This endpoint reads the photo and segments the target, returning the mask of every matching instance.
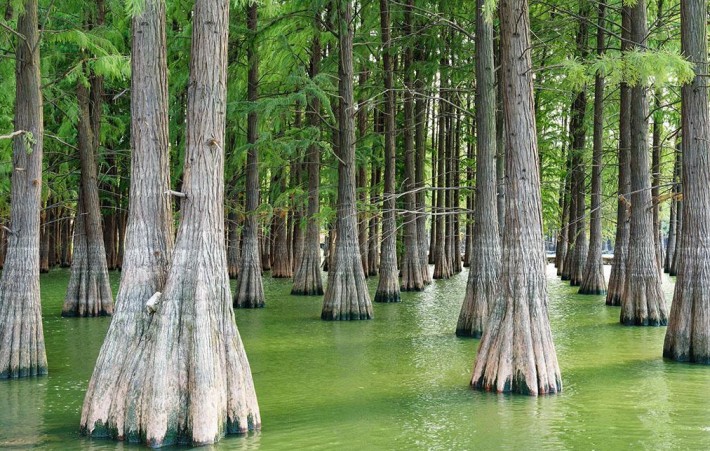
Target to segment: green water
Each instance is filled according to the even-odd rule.
[[[263,429],[258,435],[225,438],[215,449],[530,449],[710,449],[710,368],[668,362],[660,358],[665,328],[632,328],[618,326],[619,309],[606,307],[601,296],[575,296],[575,291],[549,272],[550,314],[564,385],[563,394],[538,398],[489,394],[469,391],[468,382],[478,340],[458,339],[453,335],[467,276],[467,271],[451,280],[436,282],[422,293],[402,293],[402,304],[374,305],[375,321],[324,322],[319,319],[322,298],[290,297],[290,282],[264,277],[267,308],[260,310],[237,310],[237,322],[250,359],[262,415]],[[110,319],[62,319],[59,314],[69,272],[58,270],[42,277],[44,324],[50,376],[30,380],[0,381],[0,448],[40,447],[46,449],[111,449],[129,447],[120,443],[88,439],[78,436],[79,417],[85,389]],[[672,282],[666,278],[664,285],[668,301],[672,294]],[[374,294],[376,280],[368,282]],[[119,275],[114,273],[114,290]]]

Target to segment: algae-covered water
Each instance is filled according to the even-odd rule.
[[[606,307],[602,296],[576,296],[576,290],[557,279],[548,267],[551,321],[565,388],[563,394],[545,397],[506,396],[471,391],[468,384],[478,340],[456,338],[453,333],[465,287],[467,271],[447,281],[437,281],[421,293],[403,293],[401,304],[374,305],[375,320],[354,322],[326,322],[319,320],[322,298],[290,297],[290,281],[264,278],[267,308],[258,310],[236,310],[237,322],[251,363],[263,420],[263,431],[246,437],[226,437],[215,449],[493,449],[710,449],[710,367],[679,364],[662,360],[661,353],[665,328],[622,327],[618,324],[619,308]],[[50,375],[34,379],[0,381],[0,449],[37,448],[50,449],[111,449],[129,447],[124,444],[83,438],[77,432],[85,389],[110,319],[60,318],[59,313],[69,275],[64,269],[42,276],[44,327]],[[668,302],[672,295],[672,282],[667,278],[663,281]],[[115,290],[119,275],[112,274]],[[377,282],[370,279],[372,293]]]

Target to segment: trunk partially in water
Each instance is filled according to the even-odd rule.
[[[355,183],[354,102],[353,95],[353,41],[352,4],[350,0],[340,2],[338,9],[339,37],[339,57],[340,137],[338,175],[337,232],[335,251],[328,273],[328,284],[325,292],[321,319],[326,320],[352,320],[369,319],[373,318],[372,307],[361,262],[357,233],[357,221]]]
[[[389,0],[380,0],[380,10],[382,49],[382,56],[384,79],[385,97],[384,119],[385,127],[384,154],[385,158],[384,183],[384,196],[382,204],[382,241],[380,263],[380,275],[374,299],[375,302],[400,302],[399,274],[397,264],[397,233],[395,217],[395,183],[396,111],[391,49],[390,30]]]
[[[706,29],[707,3],[703,0],[685,0],[681,6],[681,34],[683,55],[693,62],[696,76],[691,84],[686,84],[681,88],[682,106],[683,202],[685,206],[683,231],[680,237],[681,245],[679,254],[678,275],[664,345],[663,357],[679,361],[710,364],[710,299],[707,292],[710,279],[710,193],[706,187],[710,177],[710,144],[707,139],[710,134],[710,113],[708,109],[707,83],[703,75],[707,73],[707,34]]]
[[[23,13],[19,17],[16,31],[25,38],[16,43],[16,95],[14,124],[15,131],[25,132],[13,138],[13,149],[10,210],[11,214],[6,252],[3,271],[0,277],[0,379],[42,375],[47,373],[47,363],[42,326],[39,275],[39,251],[43,145],[43,116],[41,86],[38,17],[38,2],[34,0],[25,0]]]
[[[74,255],[71,274],[61,314],[65,317],[84,316],[101,316],[113,314],[113,301],[109,278],[103,237],[97,179],[98,175],[94,134],[91,128],[89,109],[89,92],[82,82],[77,83],[77,96],[79,108],[78,133],[79,158],[81,167],[81,180],[74,234]]]
[[[589,248],[579,292],[581,294],[592,294],[601,295],[606,293],[606,283],[603,271],[602,247],[602,184],[603,146],[603,125],[604,114],[603,107],[604,87],[605,81],[601,74],[597,73],[595,78],[594,101],[594,119],[593,142],[591,210]],[[601,1],[598,7],[597,55],[601,57],[604,52],[604,43],[605,3]]]
[[[465,336],[480,337],[497,296],[501,254],[497,219],[497,215],[490,213],[496,210],[496,148],[495,109],[491,107],[496,104],[493,59],[493,24],[485,19],[483,9],[485,0],[477,0],[476,45],[476,78],[477,82],[476,99],[476,120],[477,126],[476,145],[477,153],[476,202],[475,206],[470,267],[466,292],[456,328],[456,336]]]
[[[259,203],[258,149],[256,144],[258,137],[258,120],[257,113],[253,110],[248,113],[247,134],[247,142],[249,146],[247,152],[246,175],[246,214],[242,245],[239,275],[233,301],[234,307],[243,308],[255,308],[264,307],[264,297],[262,277],[262,257],[259,242],[259,228],[257,214]],[[251,3],[247,8],[247,26],[252,36],[247,51],[249,64],[248,81],[248,102],[256,102],[258,98],[258,58],[254,36],[257,31],[257,3]]]
[[[630,227],[629,200],[631,190],[630,169],[630,143],[631,139],[630,124],[630,88],[628,84],[622,82],[620,86],[619,142],[618,153],[618,191],[616,229],[614,252],[606,299],[606,305],[613,306],[619,306],[625,295],[626,265],[628,252]],[[629,7],[625,5],[622,9],[622,51],[630,51],[629,36],[630,22]]]
[[[318,216],[320,209],[320,149],[317,144],[313,143],[308,147],[305,159],[305,164],[307,169],[308,189],[307,223],[302,258],[294,275],[291,295],[322,295],[323,291],[320,265],[321,261],[320,236],[320,223]],[[311,46],[310,75],[311,79],[317,75],[320,69],[321,49],[319,34],[315,32]],[[320,124],[320,100],[315,96],[308,98],[308,109],[306,113],[307,126],[317,128]]]
[[[624,296],[621,300],[620,322],[625,325],[659,326],[667,324],[667,312],[662,290],[653,227],[651,187],[649,169],[648,126],[648,109],[647,88],[641,85],[637,85],[630,88],[630,156],[631,204],[629,242]],[[639,0],[631,9],[631,40],[640,50],[645,47],[647,33],[646,0]]]
[[[542,213],[536,132],[533,99],[529,29],[529,14],[526,0],[500,0],[502,81],[505,85],[503,104],[508,134],[507,147],[506,225],[503,235],[503,251],[500,284],[501,290],[483,334],[471,381],[472,388],[501,392],[513,392],[536,396],[561,391],[562,383],[547,312],[547,291],[542,229]]]

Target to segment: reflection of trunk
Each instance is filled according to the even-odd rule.
[[[235,323],[230,301],[224,242],[223,177],[226,94],[227,2],[206,1],[195,4],[190,71],[183,191],[186,196],[181,205],[182,219],[162,296],[158,291],[146,306],[144,297],[135,307],[142,319],[123,324],[146,332],[143,338],[130,352],[127,364],[115,368],[119,374],[114,389],[115,402],[94,403],[93,383],[97,376],[96,372],[89,388],[82,418],[84,429],[94,435],[109,434],[121,439],[140,440],[154,447],[186,442],[196,445],[212,443],[226,433],[241,433],[260,427],[260,418],[249,367]],[[132,228],[142,218],[136,218],[132,204]],[[149,21],[137,16],[141,28]],[[136,240],[143,240],[144,236],[131,236]],[[109,410],[112,414],[106,418],[104,411]]]
[[[113,311],[113,302],[108,273],[103,237],[97,179],[97,170],[95,141],[91,127],[89,111],[89,92],[81,81],[77,85],[77,96],[79,108],[78,133],[78,142],[81,171],[81,180],[74,234],[74,255],[71,274],[62,310],[62,316],[96,316],[111,315]]]
[[[513,392],[534,395],[559,392],[562,388],[561,379],[547,314],[547,293],[542,228],[542,214],[536,133],[532,94],[531,49],[529,34],[529,18],[526,0],[506,0],[500,2],[501,40],[501,70],[505,86],[503,104],[507,129],[510,133],[507,138],[507,153],[506,225],[503,235],[503,252],[500,285],[501,289],[483,333],[471,382],[474,388],[500,392]]]
[[[397,232],[395,220],[395,158],[396,136],[395,121],[396,117],[395,94],[393,83],[393,75],[390,33],[390,20],[388,0],[380,0],[380,7],[383,71],[384,75],[385,99],[384,118],[385,126],[384,153],[385,157],[384,184],[384,196],[382,206],[382,240],[380,266],[380,275],[374,299],[375,302],[398,302],[400,298],[400,292],[397,262]]]
[[[629,242],[629,205],[628,201],[631,190],[630,183],[630,142],[631,138],[630,131],[630,88],[628,84],[621,82],[620,89],[619,140],[618,157],[618,185],[617,222],[614,249],[614,253],[606,300],[606,305],[615,306],[621,305],[621,301],[625,296],[626,265]],[[629,7],[625,6],[622,9],[622,51],[630,50],[629,37]]]
[[[307,223],[302,258],[294,275],[293,286],[291,293],[295,295],[323,295],[323,290],[320,269],[320,222],[318,218],[320,210],[320,147],[315,143],[311,143],[308,148],[305,159],[305,164],[307,169],[308,191]],[[320,100],[315,96],[308,98],[308,108],[306,114],[307,126],[316,129],[320,126]],[[321,53],[319,34],[317,29],[312,42],[310,68],[309,74],[311,78],[319,74]]]
[[[484,0],[477,0],[476,49],[476,79],[477,83],[476,98],[476,121],[477,125],[476,144],[477,153],[476,202],[474,215],[472,252],[466,293],[458,320],[456,332],[457,336],[467,336],[480,337],[496,299],[500,266],[500,248],[497,215],[490,213],[496,210],[496,148],[495,109],[491,107],[496,104],[493,59],[493,24],[485,19],[483,12]]]
[[[706,187],[710,177],[710,162],[707,157],[710,152],[710,146],[706,138],[710,135],[710,117],[706,82],[703,75],[707,73],[707,35],[706,30],[707,2],[699,0],[685,0],[681,5],[681,26],[682,52],[690,61],[695,63],[695,77],[692,83],[681,87],[682,107],[683,200],[685,204],[683,233],[680,237],[679,270],[664,345],[664,356],[675,360],[706,364],[710,364],[710,330],[707,325],[710,311],[710,299],[706,296],[709,276],[707,269],[710,265],[710,249],[708,245],[710,220],[710,193]]]
[[[620,322],[625,325],[665,325],[667,321],[666,307],[661,286],[653,228],[651,188],[649,171],[648,126],[647,114],[648,108],[647,89],[641,85],[631,87],[630,129],[631,133],[630,152],[631,206],[629,242],[624,296],[621,300],[621,309]],[[646,5],[645,0],[638,0],[631,10],[631,40],[640,50],[645,48],[647,32]]]
[[[350,0],[345,0],[338,4],[339,46],[339,57],[340,137],[338,175],[337,232],[335,254],[329,267],[327,288],[325,293],[321,318],[325,320],[355,320],[372,318],[372,307],[360,258],[360,252],[357,239],[357,221],[355,183],[354,111],[353,88],[353,41],[352,4]]]
[[[261,276],[262,270],[262,258],[259,243],[259,230],[257,212],[259,201],[258,150],[256,144],[258,137],[258,122],[257,113],[253,110],[248,113],[247,134],[248,147],[246,169],[246,213],[239,273],[238,279],[233,302],[235,307],[247,308],[264,307],[263,285]],[[250,41],[247,50],[249,64],[248,81],[248,102],[257,102],[258,94],[258,56],[256,50],[257,12],[257,3],[249,3],[247,10],[247,24],[250,34]]]
[[[42,98],[40,83],[40,66],[38,21],[37,16],[38,5],[36,0],[25,0],[23,13],[18,17],[17,32],[25,37],[16,43],[16,94],[14,123],[16,132],[21,130],[27,133],[14,137],[13,142],[10,218],[7,247],[3,271],[0,277],[0,379],[41,375],[47,373],[47,365],[41,316],[39,277],[39,252],[43,143],[43,121]]]
[[[603,161],[603,110],[604,80],[601,74],[597,73],[595,79],[594,102],[594,120],[593,143],[591,212],[590,227],[590,242],[579,293],[584,294],[606,294],[606,283],[603,272],[602,247],[602,223],[601,210],[602,182],[601,173]],[[605,2],[600,2],[598,8],[597,53],[600,57],[604,51]]]

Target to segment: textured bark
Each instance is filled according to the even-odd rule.
[[[426,138],[427,123],[426,112],[427,101],[424,92],[424,83],[422,71],[417,68],[414,84],[414,89],[416,94],[414,118],[415,122],[415,127],[416,171],[415,180],[417,192],[416,198],[417,206],[417,239],[419,244],[420,260],[420,267],[422,274],[423,283],[426,285],[432,283],[432,277],[428,266],[429,252],[429,246],[428,237],[426,231],[426,194],[424,190],[425,184]],[[423,57],[419,44],[415,49],[414,56],[417,61],[421,61]],[[408,0],[409,5],[413,0]]]
[[[135,370],[137,376],[118,399],[128,399],[125,429],[130,437],[137,438],[154,447],[179,443],[196,445],[213,443],[226,433],[241,433],[260,427],[260,418],[249,366],[235,323],[231,306],[224,240],[223,178],[226,99],[228,5],[227,1],[208,0],[195,3],[188,93],[185,170],[182,188],[187,197],[182,204],[182,219],[163,293],[153,297],[157,302],[146,306],[151,313],[144,340],[138,355],[140,361]]]
[[[389,0],[380,0],[380,16],[382,47],[382,58],[384,81],[384,96],[385,100],[384,117],[384,153],[385,157],[384,182],[384,195],[382,205],[382,241],[380,261],[380,275],[374,299],[375,302],[400,302],[399,271],[397,265],[397,231],[395,219],[395,166],[396,129],[395,121],[396,117],[395,94],[393,83],[393,74],[391,48]]]
[[[369,219],[368,234],[368,262],[369,276],[377,276],[379,272],[379,268],[380,254],[379,250],[380,244],[380,217],[377,213],[373,212]],[[374,206],[380,201],[379,186],[381,179],[381,170],[376,164],[372,164],[371,183],[370,205]]]
[[[435,241],[432,247],[434,254],[434,279],[447,279],[451,277],[452,271],[446,250],[447,237],[446,182],[446,167],[447,121],[448,109],[447,102],[448,98],[447,94],[445,69],[448,64],[445,55],[439,63],[442,74],[440,84],[440,98],[438,116],[437,161],[437,177],[436,184],[437,188],[435,218],[436,222]],[[445,51],[444,55],[449,52]]]
[[[307,170],[308,188],[307,222],[304,246],[301,262],[297,266],[294,276],[291,294],[298,295],[309,295],[318,296],[323,294],[322,281],[320,267],[321,260],[320,255],[320,223],[318,216],[320,209],[320,149],[317,144],[313,143],[308,147],[305,162]],[[316,29],[311,46],[311,54],[309,74],[311,78],[317,76],[320,70],[321,48],[318,29]],[[315,96],[308,98],[308,109],[306,115],[306,120],[309,127],[316,128],[320,127],[320,100]]]
[[[404,202],[405,211],[403,229],[403,249],[400,275],[402,291],[422,291],[425,285],[423,277],[421,254],[419,247],[417,216],[415,212],[417,208],[416,179],[415,117],[413,69],[414,51],[411,44],[405,48],[404,61],[404,82],[405,88],[404,95],[404,161],[405,169],[403,186],[405,191]],[[411,38],[412,34],[412,18],[413,0],[408,0],[404,13],[404,35]]]
[[[535,395],[559,392],[563,388],[550,328],[547,310],[547,293],[542,228],[542,214],[535,119],[534,114],[529,29],[529,14],[526,0],[500,0],[502,82],[505,86],[503,104],[508,133],[506,169],[508,183],[506,189],[506,224],[503,236],[503,252],[500,284],[501,290],[483,334],[471,382],[474,388],[500,392],[511,392]]]
[[[450,217],[450,236],[451,250],[449,254],[451,265],[453,275],[462,272],[461,250],[460,217],[460,188],[461,184],[460,169],[460,150],[462,118],[459,112],[461,105],[460,95],[456,94],[455,98],[452,121],[452,131],[450,139],[450,149],[449,154],[450,168],[448,172],[451,177],[448,190],[449,196],[448,208],[453,213]]]
[[[707,189],[707,184],[710,179],[710,143],[706,140],[710,133],[710,113],[708,109],[707,85],[703,75],[707,73],[707,35],[706,28],[707,4],[705,0],[685,0],[681,6],[681,39],[683,55],[694,63],[695,77],[692,83],[684,85],[681,89],[682,109],[683,196],[684,210],[684,227],[681,236],[680,258],[674,296],[664,344],[664,357],[679,361],[710,364],[710,298],[707,293],[710,286],[710,193]]]
[[[273,241],[273,254],[272,277],[277,278],[289,278],[293,276],[292,265],[290,260],[288,240],[288,225],[287,221],[288,215],[288,211],[282,208],[277,208],[274,212],[274,226],[272,231]],[[283,173],[278,176],[279,182],[279,188],[282,193],[286,190],[286,185],[285,176]]]
[[[677,276],[680,263],[681,239],[683,228],[684,218],[683,214],[684,210],[684,201],[679,201],[677,205],[677,228],[676,235],[677,233],[676,244],[673,260],[670,267],[669,274],[671,276]]]
[[[573,169],[577,161],[572,156],[569,177],[570,180],[569,185],[569,217],[567,230],[568,236],[568,241],[567,250],[561,273],[561,280],[566,281],[570,280],[573,268],[574,248],[578,225],[579,224],[577,216],[578,212],[577,205],[578,196],[575,195],[574,188],[576,181],[576,175]]]
[[[13,144],[10,214],[9,233],[3,272],[0,278],[0,379],[42,375],[48,373],[41,314],[39,275],[39,253],[43,144],[43,116],[40,77],[40,67],[38,19],[38,5],[36,0],[25,0],[23,13],[18,17],[17,32],[25,37],[16,42],[16,92],[14,129],[25,133],[14,137]]]
[[[606,283],[603,271],[602,248],[602,217],[601,213],[602,191],[603,139],[604,134],[603,127],[604,112],[603,107],[604,87],[605,81],[601,74],[597,73],[595,78],[594,101],[594,119],[593,142],[591,210],[589,248],[579,292],[581,294],[592,294],[601,295],[606,293]],[[597,51],[597,55],[601,57],[604,52],[604,44],[605,4],[602,0],[598,6]]]
[[[675,257],[676,241],[680,236],[678,233],[678,225],[679,221],[678,208],[679,204],[678,195],[680,191],[681,151],[680,146],[681,140],[676,137],[676,148],[674,158],[674,163],[673,180],[671,206],[666,255],[665,253],[664,271],[669,274]]]
[[[606,305],[613,306],[619,306],[625,295],[626,265],[628,252],[630,227],[629,200],[631,189],[630,170],[630,115],[631,103],[630,88],[628,84],[622,82],[620,86],[619,144],[618,151],[618,191],[616,229],[614,249],[614,254],[607,292]],[[630,24],[629,7],[625,5],[622,9],[622,51],[630,51]]]
[[[652,130],[652,135],[651,186],[652,208],[652,221],[655,251],[659,270],[662,270],[663,264],[663,252],[661,239],[660,204],[659,200],[661,180],[661,153],[662,149],[661,136],[663,129],[663,116],[661,110],[661,99],[662,93],[660,89],[656,89],[654,95],[655,100]]]
[[[5,229],[1,227],[0,228],[0,269],[4,268],[4,263],[6,254],[7,244],[7,234]],[[3,223],[4,225],[4,220]]]
[[[79,107],[78,134],[79,157],[81,169],[81,181],[74,235],[74,255],[71,274],[62,310],[62,316],[67,317],[103,316],[113,314],[113,301],[109,278],[101,224],[101,217],[97,178],[98,174],[94,134],[91,128],[89,109],[89,92],[82,82],[77,83],[77,98]]]
[[[571,155],[566,150],[564,144],[562,155],[564,158],[566,152],[566,171],[565,176],[561,178],[560,185],[559,199],[560,211],[560,229],[557,240],[556,247],[555,265],[557,269],[557,276],[562,276],[564,271],[564,266],[568,251],[569,235],[570,205],[570,193],[571,179],[570,175],[571,161]]]
[[[631,196],[630,232],[624,296],[621,301],[620,322],[625,325],[659,326],[667,324],[667,313],[661,285],[653,228],[651,187],[649,169],[648,126],[648,109],[647,88],[641,85],[631,87],[630,129],[631,133],[630,152]],[[645,0],[639,0],[631,9],[631,41],[640,49],[645,47],[647,31],[646,4]]]
[[[228,215],[228,235],[227,240],[228,252],[227,257],[229,279],[237,279],[239,274],[240,242],[239,231],[238,216],[236,212],[230,211]]]
[[[352,4],[350,0],[344,0],[338,5],[339,47],[339,92],[340,102],[339,115],[341,132],[340,137],[338,175],[337,228],[335,253],[328,274],[328,284],[325,292],[321,319],[326,320],[350,320],[369,319],[373,318],[372,307],[360,258],[360,252],[357,237],[357,221],[355,183],[354,109],[353,90],[353,41]]]
[[[39,254],[40,262],[40,273],[49,273],[49,228],[47,223],[49,218],[46,206],[41,210],[40,217],[40,256]]]
[[[259,244],[257,211],[259,204],[258,148],[256,144],[258,137],[258,120],[257,113],[253,110],[248,113],[247,124],[247,141],[249,145],[247,153],[246,174],[246,213],[238,282],[233,301],[234,307],[245,308],[255,308],[264,307],[264,300],[263,283],[261,278],[263,262]],[[256,102],[258,98],[258,56],[256,50],[257,14],[257,3],[252,3],[247,6],[247,25],[251,35],[250,43],[247,50],[249,64],[247,97],[249,102]]]
[[[369,73],[366,67],[360,71],[358,78],[358,83],[361,89],[360,97],[358,101],[357,118],[358,139],[364,139],[368,132],[367,127],[368,114],[367,109],[367,92],[365,86],[367,82]],[[358,208],[358,242],[360,247],[361,257],[364,272],[367,276],[369,272],[368,248],[367,244],[368,236],[368,229],[367,208]],[[362,206],[366,205],[368,192],[367,187],[367,162],[358,162],[356,186],[358,195],[358,201]]]
[[[476,180],[476,199],[472,240],[472,250],[468,282],[462,307],[459,316],[456,331],[456,336],[465,336],[480,337],[493,307],[497,296],[501,254],[497,219],[497,215],[491,214],[496,208],[496,148],[495,109],[491,107],[496,104],[493,53],[493,24],[485,19],[483,9],[485,0],[477,0],[476,35],[476,79],[477,83],[476,96],[476,121],[477,125],[476,146],[477,175]]]
[[[507,150],[506,143],[506,126],[502,103],[503,101],[503,85],[501,81],[502,76],[499,69],[497,75],[497,97],[496,120],[496,149],[497,147],[496,160],[497,196],[497,211],[499,228],[499,232],[502,236],[505,225],[505,213],[506,209],[505,204],[506,188],[507,184],[506,179],[506,154]],[[494,62],[496,67],[500,67],[500,49],[501,41],[499,36],[496,38],[494,34]],[[497,46],[495,41],[497,38]]]
[[[66,209],[62,208],[62,213],[60,239],[60,267],[70,267],[72,258],[71,238],[72,234],[72,220]]]

